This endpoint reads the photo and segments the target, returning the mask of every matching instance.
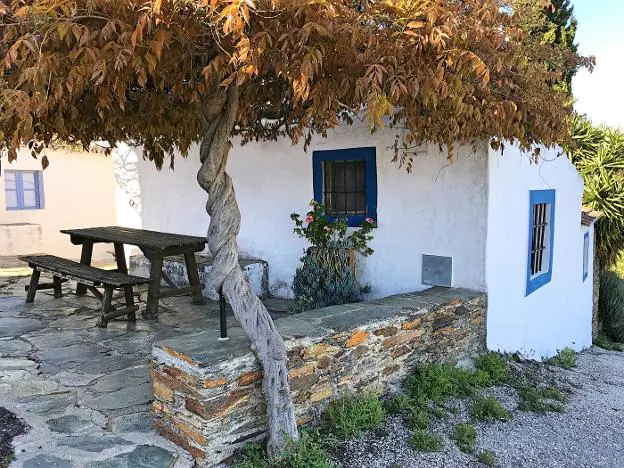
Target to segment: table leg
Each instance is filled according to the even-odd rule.
[[[189,284],[192,288],[192,299],[193,304],[204,304],[205,300],[202,294],[202,287],[200,281],[197,265],[194,252],[185,252],[184,254]]]
[[[82,250],[80,262],[81,264],[90,265],[92,260],[93,246],[93,242],[89,240],[84,240],[82,246]],[[87,289],[86,285],[82,284],[78,284],[76,291],[76,295],[84,295],[87,293]]]
[[[127,286],[124,288],[125,296],[126,308],[131,309],[133,308],[134,304],[133,290],[132,286]],[[130,312],[127,316],[127,320],[130,322],[136,322],[136,316],[135,312]]]
[[[124,245],[121,243],[114,243],[114,248],[116,261],[119,272],[126,274],[128,273],[128,270],[125,255]]]
[[[150,281],[148,291],[146,314],[146,319],[156,319],[158,314],[158,305],[159,301],[160,285],[162,277],[163,255],[159,253],[155,253],[148,257],[151,265],[150,270]]]

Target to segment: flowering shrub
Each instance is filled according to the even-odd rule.
[[[313,199],[309,204],[312,208],[303,220],[295,213],[290,215],[295,224],[294,232],[309,241],[313,247],[307,250],[301,260],[303,265],[297,269],[293,282],[293,290],[295,298],[295,312],[335,305],[362,301],[364,295],[370,291],[370,287],[361,285],[356,277],[355,257],[354,252],[360,252],[364,257],[374,253],[368,244],[373,237],[371,233],[376,224],[371,218],[367,218],[359,229],[350,230],[346,219],[331,220],[325,213],[324,207]]]
[[[373,250],[367,245],[373,238],[371,233],[375,225],[375,221],[370,218],[366,218],[359,229],[349,232],[348,225],[346,219],[337,219],[332,221],[325,213],[325,208],[314,199],[310,203],[312,210],[307,213],[305,218],[302,220],[299,214],[293,212],[290,216],[295,224],[294,232],[300,236],[308,240],[313,246],[321,248],[346,248],[355,250],[365,256],[372,254]]]

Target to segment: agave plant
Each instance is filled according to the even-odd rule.
[[[567,154],[584,178],[585,184],[583,199],[584,205],[602,213],[600,221],[596,224],[597,254],[602,269],[608,269],[615,265],[620,254],[624,247],[624,132],[604,126],[595,126],[584,116],[575,116],[571,123],[572,142],[566,149]]]

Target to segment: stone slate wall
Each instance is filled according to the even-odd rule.
[[[288,318],[276,321],[277,326],[286,338],[290,384],[299,424],[312,424],[319,421],[324,408],[331,399],[354,392],[371,391],[379,394],[394,392],[415,365],[427,362],[454,362],[483,350],[485,346],[485,296],[480,293],[467,294],[463,290],[464,299],[428,296],[426,304],[420,294],[388,297],[397,304],[389,308],[383,300],[364,304],[356,311],[344,311],[333,307],[293,316],[293,320],[305,329],[301,322],[307,320],[317,327],[324,310],[331,315],[336,328],[326,329],[314,337],[289,334]],[[173,341],[155,346],[153,368],[154,401],[153,408],[158,432],[189,451],[203,466],[212,466],[229,457],[247,441],[261,439],[266,429],[266,414],[261,387],[262,373],[254,356],[246,350],[228,355],[227,350],[215,354],[201,349],[210,345],[202,333],[185,342]]]

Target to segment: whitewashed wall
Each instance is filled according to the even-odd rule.
[[[373,146],[377,149],[378,201],[379,227],[375,230],[374,255],[365,259],[362,279],[372,286],[371,298],[426,288],[421,282],[422,253],[453,257],[453,286],[481,290],[485,289],[485,236],[487,221],[487,159],[485,145],[480,146],[476,154],[468,147],[460,147],[456,163],[448,167],[445,154],[432,147],[416,157],[412,175],[391,162],[393,154],[387,148],[393,144],[397,130],[387,130],[371,135],[366,128],[344,127],[331,132],[327,139],[315,139],[306,154],[301,146],[292,146],[288,141],[249,144],[242,147],[235,140],[227,168],[233,179],[243,218],[238,241],[243,254],[268,261],[271,291],[277,296],[290,295],[290,284],[302,253],[307,244],[292,233],[293,226],[289,216],[292,212],[305,213],[313,196],[312,173],[312,151],[316,149],[334,149]],[[158,173],[149,161],[139,160],[143,228],[204,235],[209,221],[204,209],[206,195],[196,183],[196,173],[199,166],[198,152],[196,147],[187,159],[177,158],[174,173],[166,168]]]
[[[532,358],[550,357],[559,349],[570,347],[578,350],[591,345],[592,291],[593,269],[590,267],[589,276],[584,283],[582,277],[583,253],[583,235],[585,231],[580,222],[583,180],[568,159],[554,151],[545,152],[539,164],[530,164],[529,157],[514,147],[507,147],[503,154],[489,150],[489,190],[487,260],[488,309],[487,328],[488,349],[507,351],[519,351]],[[553,269],[551,282],[526,296],[527,251],[529,231],[529,190],[556,189]],[[590,266],[593,260],[593,252],[590,252]],[[589,242],[593,246],[593,231]]]

